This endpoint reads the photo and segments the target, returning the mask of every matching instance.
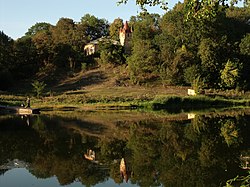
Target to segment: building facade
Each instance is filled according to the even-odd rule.
[[[130,28],[127,21],[126,21],[123,27],[123,28],[120,29],[119,34],[120,44],[125,47],[124,48],[125,53],[129,54],[130,52],[131,54],[131,44],[130,44],[132,37],[132,31],[133,33],[131,26]]]

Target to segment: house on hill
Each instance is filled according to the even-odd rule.
[[[131,47],[130,43],[132,38],[132,33],[133,31],[131,27],[130,28],[127,21],[126,21],[123,27],[123,28],[120,29],[119,34],[120,44],[125,47],[124,48],[125,53],[131,53]]]
[[[89,56],[87,55],[92,55],[99,50],[99,47],[100,43],[112,43],[114,45],[120,45],[118,41],[114,40],[113,40],[109,37],[102,37],[100,38],[99,38],[90,42],[84,46],[84,50],[86,55]]]
[[[120,42],[112,39],[109,37],[102,37],[92,41],[85,45],[84,48],[85,53],[87,56],[92,55],[98,51],[99,49],[99,45],[102,43],[111,43],[114,45],[120,45],[124,46],[124,52],[128,54],[129,53],[131,52],[130,42],[132,37],[132,30],[129,26],[127,20],[121,29],[120,27],[119,34],[119,36]]]

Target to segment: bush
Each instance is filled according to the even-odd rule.
[[[36,92],[37,97],[40,97],[43,92],[43,91],[46,86],[47,85],[43,82],[39,82],[38,80],[35,80],[32,84],[33,87],[35,92]]]
[[[7,70],[1,70],[0,73],[0,90],[5,90],[9,88],[13,83],[14,81],[11,73]]]

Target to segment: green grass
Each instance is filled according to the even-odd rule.
[[[212,107],[249,106],[250,92],[238,92],[235,90],[230,91],[214,90],[210,89],[205,91],[207,96],[197,96],[193,97],[187,96],[187,89],[191,87],[167,86],[163,86],[161,82],[157,81],[144,85],[135,85],[127,84],[117,85],[120,79],[126,78],[127,74],[126,69],[121,69],[118,67],[108,67],[109,72],[101,67],[99,68],[95,68],[85,72],[80,72],[73,75],[61,78],[56,82],[47,86],[42,98],[31,97],[31,107],[53,109],[73,107],[73,108],[90,109],[100,108],[104,109],[115,108],[141,108],[149,110],[170,109],[178,110],[185,109],[202,109]],[[32,87],[30,81],[27,81],[16,84],[13,90],[19,90],[18,93],[14,92],[0,92],[0,105],[20,105],[26,101],[26,95],[32,96]]]
[[[44,109],[49,110],[70,108],[93,109],[101,110],[112,109],[137,109],[139,108],[149,110],[159,110],[163,109],[176,112],[181,112],[181,110],[187,111],[204,109],[213,108],[234,107],[244,106],[242,107],[250,106],[250,99],[226,99],[221,97],[217,97],[213,98],[206,96],[172,96],[166,95],[160,96],[156,95],[155,98],[153,95],[149,96],[141,95],[130,95],[118,94],[112,93],[115,95],[96,95],[74,94],[64,94],[56,96],[45,97],[41,98],[31,97],[31,107]],[[25,96],[5,95],[0,95],[0,105],[7,105],[12,106],[14,105],[19,106],[23,103],[25,103],[26,98]]]
[[[178,109],[176,110],[183,109],[190,109],[188,110],[196,109],[215,108],[224,107],[245,106],[249,106],[250,102],[250,100],[243,99],[245,100],[226,99],[219,97],[212,98],[207,96],[186,96],[182,97],[178,96],[161,96],[163,97],[158,97],[153,100],[152,102],[148,103],[148,107],[152,108],[152,110],[167,109]]]

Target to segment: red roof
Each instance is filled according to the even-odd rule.
[[[131,30],[129,26],[127,21],[126,21],[123,27],[124,28],[120,30],[122,31],[120,32],[131,33]]]

